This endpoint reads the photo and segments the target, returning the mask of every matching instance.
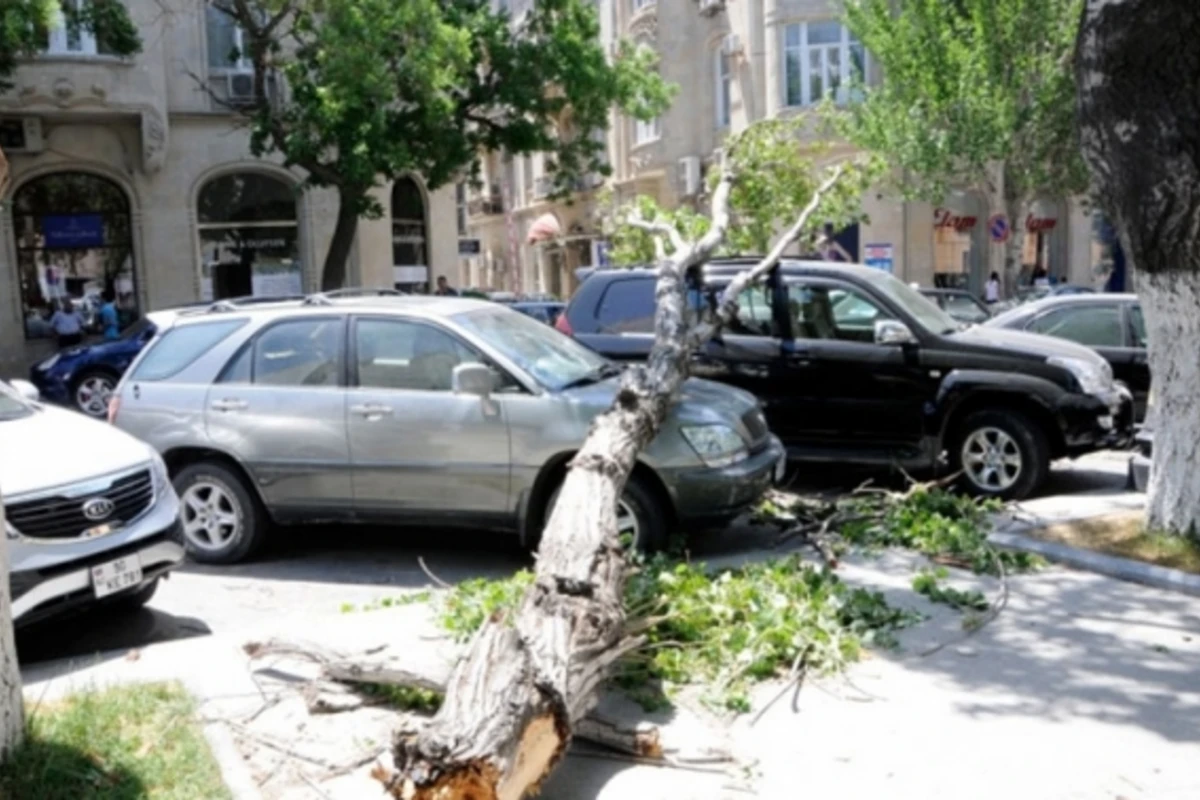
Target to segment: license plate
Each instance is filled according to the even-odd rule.
[[[139,557],[136,554],[123,558],[97,565],[91,568],[92,581],[96,598],[102,598],[139,585],[142,581],[143,574]]]

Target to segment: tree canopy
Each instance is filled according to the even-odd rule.
[[[603,50],[595,5],[585,0],[538,0],[518,22],[486,0],[406,0],[214,0],[213,5],[233,18],[244,32],[245,58],[255,66],[257,99],[250,110],[253,154],[279,153],[287,165],[302,168],[309,186],[335,188],[343,204],[322,280],[326,286],[340,285],[358,216],[376,216],[382,211],[369,192],[376,184],[407,174],[419,174],[431,190],[475,172],[482,152],[546,153],[559,190],[566,192],[576,177],[589,171],[605,172],[602,143],[592,134],[606,127],[614,107],[641,118],[651,118],[667,106],[672,91],[659,79],[650,53],[625,46],[612,59]],[[283,76],[287,91],[273,95],[268,80],[272,72]]]

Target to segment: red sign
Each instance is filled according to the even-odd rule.
[[[951,228],[960,233],[971,229],[977,224],[977,217],[968,215],[957,215],[948,209],[938,208],[934,210],[934,228]]]
[[[1057,225],[1057,218],[1041,217],[1036,217],[1032,214],[1029,214],[1026,219],[1026,230],[1030,233],[1038,233],[1051,230]]]

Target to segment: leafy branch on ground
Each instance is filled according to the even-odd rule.
[[[941,581],[949,577],[949,572],[942,566],[935,569],[923,569],[912,579],[912,587],[915,592],[928,598],[931,602],[943,604],[960,611],[985,611],[990,607],[985,595],[976,590],[965,591],[942,585]]]

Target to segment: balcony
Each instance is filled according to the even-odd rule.
[[[479,216],[498,215],[504,213],[503,197],[498,189],[494,189],[486,194],[477,196],[468,200],[468,212],[471,217]]]

